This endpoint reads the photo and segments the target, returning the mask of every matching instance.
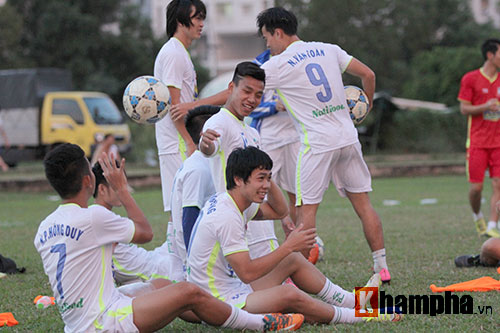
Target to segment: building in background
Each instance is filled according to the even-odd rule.
[[[500,0],[470,0],[471,9],[474,17],[475,21],[481,24],[491,22],[495,28],[500,28]]]

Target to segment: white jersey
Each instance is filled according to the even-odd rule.
[[[183,207],[197,207],[201,210],[208,198],[216,192],[213,183],[208,160],[200,151],[195,151],[189,158],[185,160],[183,164],[176,174],[172,191],[171,211],[174,230],[174,250],[184,263],[186,259],[186,250],[182,225]]]
[[[154,66],[154,76],[162,81],[164,84],[180,89],[180,102],[185,103],[194,101],[198,96],[196,74],[189,53],[182,43],[176,37],[171,37],[168,42],[163,45],[156,58]],[[184,143],[173,122],[169,113],[164,118],[155,124],[157,145],[159,155],[175,153],[185,149]]]
[[[227,256],[234,253],[249,251],[246,241],[246,234],[247,222],[253,218],[259,209],[259,205],[254,203],[242,213],[232,198],[226,191],[213,196],[208,200],[200,214],[194,227],[188,251],[188,275],[187,280],[196,284],[214,296],[224,301],[227,295],[233,294],[234,290],[238,290],[242,287],[243,283],[237,276],[225,258]]]
[[[353,58],[337,45],[315,42],[296,41],[290,45],[281,54],[274,56],[262,66],[266,73],[266,89],[275,89],[295,122],[295,126],[300,134],[301,143],[316,154],[341,148],[358,142],[357,132],[350,117],[345,95],[342,74],[346,69]]]
[[[237,148],[244,148],[248,146],[252,146],[260,148],[260,138],[258,132],[253,128],[237,118],[227,109],[221,107],[220,111],[208,119],[204,125],[203,130],[211,129],[216,131],[220,135],[215,142],[215,149],[209,160],[211,172],[215,188],[217,192],[222,192],[226,191],[226,183],[225,176],[226,162],[231,152]]]
[[[87,208],[82,208],[75,204],[65,204],[60,206],[44,220],[40,224],[34,240],[34,244],[42,259],[44,270],[49,279],[57,306],[64,322],[66,332],[87,331],[93,331],[96,319],[114,302],[120,299],[121,295],[114,286],[111,267],[112,253],[112,246],[114,242],[128,243],[132,240],[135,230],[134,224],[130,219],[122,217],[101,206],[94,206]]]

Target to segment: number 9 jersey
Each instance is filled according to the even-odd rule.
[[[300,136],[302,145],[311,149],[314,154],[338,149],[358,142],[357,131],[350,117],[345,95],[342,74],[347,68],[353,57],[336,45],[318,42],[312,42],[296,41],[288,46],[281,54],[274,56],[261,66],[266,72],[266,84],[265,89],[275,89],[292,117]]]

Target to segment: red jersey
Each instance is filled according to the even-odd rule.
[[[497,72],[493,78],[488,78],[481,68],[467,73],[462,77],[459,94],[457,99],[462,102],[468,102],[474,105],[484,104],[489,100],[493,98],[500,100],[500,77]],[[468,134],[466,147],[489,148],[493,148],[500,147],[500,112],[487,111],[476,116],[468,115]]]

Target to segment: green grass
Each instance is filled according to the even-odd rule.
[[[478,237],[473,226],[467,199],[468,186],[464,177],[458,176],[375,179],[373,185],[372,202],[383,222],[388,260],[393,280],[390,286],[384,287],[386,292],[392,295],[431,294],[429,284],[443,286],[484,276],[500,279],[494,268],[459,269],[454,267],[453,258],[459,254],[478,253],[483,240]],[[51,290],[43,270],[40,258],[33,245],[33,239],[39,222],[57,206],[59,202],[49,201],[53,193],[0,193],[0,253],[15,260],[17,264],[28,268],[25,274],[14,275],[0,280],[0,312],[12,312],[20,324],[14,327],[0,330],[18,332],[39,332],[62,331],[63,323],[55,307],[42,310],[36,310],[31,300],[38,294],[51,294]],[[317,265],[333,281],[349,290],[364,283],[370,276],[372,261],[370,251],[362,233],[361,224],[347,200],[339,197],[332,186],[327,193],[318,213],[318,232],[324,241],[326,253],[325,260]],[[483,293],[468,293],[474,297],[474,305],[492,305],[494,315],[440,315],[433,317],[426,315],[408,315],[399,323],[372,323],[353,327],[348,325],[326,326],[303,325],[302,331],[318,332],[333,331],[391,331],[409,332],[414,331],[500,331],[500,293],[495,291]],[[156,237],[146,248],[151,249],[163,243],[167,220],[161,210],[161,193],[159,189],[137,190],[134,197],[147,214],[153,226]],[[218,331],[205,326],[188,324],[177,319],[162,331]],[[435,198],[439,201],[433,205],[420,205],[420,199]],[[400,206],[383,206],[383,200],[400,200]],[[489,185],[485,187],[484,196],[488,199],[492,190]],[[488,213],[488,205],[484,205],[483,212]],[[281,231],[277,223],[277,231],[282,239]]]

